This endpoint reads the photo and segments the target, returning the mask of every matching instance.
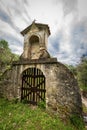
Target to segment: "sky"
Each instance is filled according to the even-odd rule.
[[[35,19],[37,23],[41,23],[46,24],[50,27],[51,34],[48,39],[48,50],[52,57],[57,57],[57,60],[62,63],[71,65],[75,65],[79,63],[81,57],[86,55],[87,57],[87,0],[0,0],[0,39],[5,39],[9,44],[10,49],[11,47],[12,52],[21,55],[23,52],[24,37],[19,33],[31,24],[34,19]]]

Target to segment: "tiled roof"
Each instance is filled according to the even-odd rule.
[[[35,27],[42,28],[46,29],[47,27],[49,35],[50,35],[50,30],[48,25],[47,24],[35,23],[34,24],[37,26]],[[32,24],[26,28],[22,31],[20,32],[23,36],[30,30],[33,23]]]

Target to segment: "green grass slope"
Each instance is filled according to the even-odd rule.
[[[45,110],[38,107],[39,108],[32,109],[28,104],[24,104],[20,103],[10,102],[4,99],[0,99],[0,130],[78,130],[82,129],[80,130],[86,130],[82,128],[78,128],[76,129],[73,125],[69,124],[65,125],[56,117],[48,114]]]

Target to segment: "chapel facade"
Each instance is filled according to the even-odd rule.
[[[48,38],[50,34],[50,30],[48,25],[39,23],[35,23],[35,20],[31,25],[24,29],[21,33],[24,37],[24,47],[23,52],[18,61],[13,62],[12,67],[6,74],[7,80],[2,86],[3,86],[3,96],[11,100],[16,98],[17,99],[22,102],[23,101],[30,104],[36,105],[40,102],[42,102],[42,101],[46,103],[46,109],[51,112],[57,114],[60,118],[65,119],[67,118],[65,117],[69,117],[74,114],[81,116],[82,112],[82,105],[80,91],[76,80],[72,72],[63,64],[57,61],[57,58],[55,58],[51,57],[47,49],[48,42]]]

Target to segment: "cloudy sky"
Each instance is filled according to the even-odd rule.
[[[41,23],[48,24],[50,28],[51,34],[51,35],[48,40],[48,50],[53,57],[57,57],[58,61],[68,64],[76,64],[80,61],[79,60],[82,55],[87,55],[87,0],[0,0],[0,39],[4,39],[8,41],[9,42],[9,46],[14,53],[21,54],[23,51],[23,37],[20,33],[23,29],[30,25],[35,18],[37,23]]]

